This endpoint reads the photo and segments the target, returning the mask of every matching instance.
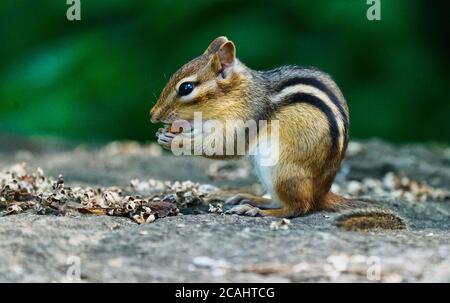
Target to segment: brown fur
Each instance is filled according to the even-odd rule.
[[[342,155],[330,159],[330,152],[331,141],[328,134],[327,121],[322,112],[307,104],[298,104],[285,107],[276,112],[273,118],[280,121],[280,135],[281,149],[279,163],[272,175],[274,187],[278,198],[284,205],[284,211],[280,210],[275,211],[269,210],[264,212],[268,215],[282,215],[289,217],[307,213],[314,210],[333,209],[344,203],[345,199],[330,192],[331,185],[341,161]]]
[[[263,119],[278,120],[280,124],[280,155],[278,163],[272,170],[272,182],[276,197],[284,206],[279,209],[264,209],[261,214],[280,217],[293,217],[317,210],[327,209],[332,210],[346,204],[346,199],[330,192],[331,185],[345,153],[347,139],[345,136],[342,149],[336,154],[330,153],[331,145],[329,122],[322,111],[307,103],[290,104],[273,111],[270,98],[271,88],[284,78],[281,72],[271,78],[247,68],[235,58],[234,45],[224,37],[219,37],[212,42],[205,52],[185,65],[173,75],[164,89],[157,103],[151,111],[152,121],[172,122],[177,119],[192,120],[194,112],[202,112],[203,120],[215,120],[224,121],[234,119],[247,120],[251,119],[258,120]],[[191,102],[185,103],[181,102],[175,92],[177,82],[194,74],[198,76],[199,84],[197,94]],[[312,72],[325,79],[330,86],[337,91],[343,101],[342,95],[333,81],[317,71]],[[240,66],[237,73],[229,66]],[[229,156],[214,156],[207,156],[213,158],[229,158]],[[347,106],[344,99],[343,104],[348,114]],[[255,199],[262,204],[266,201]]]
[[[349,211],[343,213],[336,218],[336,224],[337,226],[347,230],[358,231],[364,231],[384,229],[407,229],[407,224],[405,220],[395,212],[386,209],[374,208],[363,208],[361,209],[356,209]]]

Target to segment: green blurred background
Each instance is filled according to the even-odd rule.
[[[381,0],[381,21],[368,21],[366,17],[367,0],[307,1],[232,1],[169,0],[163,1],[81,0],[81,21],[68,22],[66,18],[66,0],[43,0],[39,1],[1,0],[0,8],[0,133],[10,134],[55,136],[77,141],[99,142],[120,139],[153,140],[155,127],[149,123],[148,112],[171,74],[184,63],[203,52],[212,39],[223,34],[237,44],[237,56],[253,69],[267,69],[286,64],[310,65],[319,67],[333,76],[347,98],[351,112],[351,137],[360,139],[377,137],[396,142],[427,141],[450,142],[449,120],[450,116],[449,89],[450,82],[448,9],[438,2],[402,0]]]

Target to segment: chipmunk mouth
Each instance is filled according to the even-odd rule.
[[[186,123],[188,123],[189,127],[189,132],[194,132],[194,125],[193,121],[181,120],[177,120],[179,121],[183,121],[183,123],[174,123],[178,121],[169,122],[165,121],[163,122],[165,130],[171,133],[176,134],[182,133],[188,131],[184,129],[187,127],[183,127],[183,125],[187,126]]]

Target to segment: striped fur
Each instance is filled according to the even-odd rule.
[[[325,114],[328,121],[330,130],[331,148],[331,155],[336,155],[339,151],[338,143],[340,135],[337,122],[334,114],[331,108],[321,99],[313,95],[305,93],[299,92],[287,95],[281,102],[277,103],[278,106],[285,106],[290,104],[299,103],[306,103],[311,105],[315,107]]]
[[[203,54],[187,63],[172,76],[151,112],[151,118],[153,122],[171,123],[177,119],[192,120],[196,112],[201,112],[204,120],[275,121],[279,122],[279,158],[277,163],[268,167],[262,165],[256,156],[253,161],[263,184],[271,195],[273,200],[246,196],[246,200],[263,207],[277,204],[280,208],[251,211],[248,215],[290,217],[321,209],[335,209],[347,203],[344,198],[330,192],[331,185],[343,159],[349,138],[349,117],[348,106],[339,88],[329,75],[314,68],[307,68],[295,66],[285,66],[267,71],[256,71],[247,67],[235,57],[236,51],[234,44],[225,37],[218,37],[211,43]],[[198,84],[190,95],[181,97],[177,93],[179,85],[185,80],[195,80]],[[226,157],[204,153],[203,156],[220,159],[230,159]],[[241,201],[242,197],[234,200]]]
[[[300,84],[311,86],[316,88],[322,91],[331,99],[334,104],[338,109],[343,120],[346,131],[348,127],[348,118],[347,114],[342,105],[340,101],[327,85],[322,82],[317,78],[307,77],[294,77],[296,78],[291,78],[280,83],[280,84],[275,90],[276,92],[280,92],[284,89],[288,87]]]
[[[342,157],[346,149],[348,142],[348,134],[349,124],[348,109],[342,94],[338,88],[328,75],[315,69],[288,66],[265,72],[264,73],[268,78],[275,79],[270,87],[271,95],[271,99],[274,104],[274,109],[291,104],[302,103],[306,103],[320,110],[327,118],[330,130],[331,151],[331,155],[341,154]]]

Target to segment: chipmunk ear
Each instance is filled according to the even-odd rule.
[[[222,73],[223,76],[225,76],[226,69],[233,64],[236,58],[235,53],[236,53],[234,44],[230,41],[226,41],[226,42],[222,44],[216,52],[212,54],[209,63],[213,71],[217,73]]]
[[[221,45],[219,49],[218,54],[222,68],[225,68],[233,64],[236,58],[236,49],[234,44],[232,41],[228,41]]]
[[[220,48],[224,43],[228,42],[228,39],[224,36],[220,36],[213,40],[206,50],[205,49],[204,55],[210,55],[218,52]]]
[[[232,64],[233,64],[236,58],[236,51],[234,43],[223,36],[217,38],[212,42],[204,53],[204,55],[210,56],[210,65],[214,72],[224,72],[224,70]]]

